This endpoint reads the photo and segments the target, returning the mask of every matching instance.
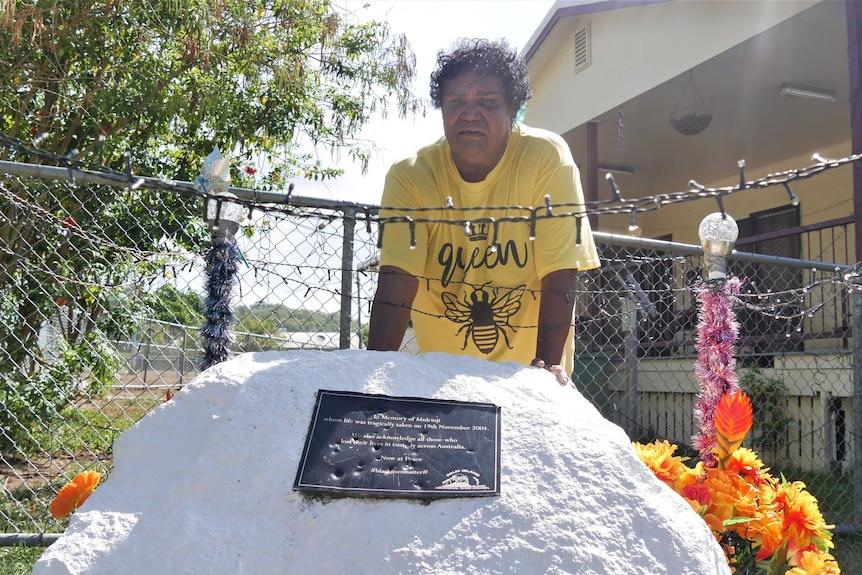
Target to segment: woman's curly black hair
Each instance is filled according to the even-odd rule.
[[[532,95],[526,63],[508,43],[505,39],[496,40],[480,39],[462,39],[457,40],[451,52],[447,53],[441,50],[437,56],[437,69],[431,74],[430,97],[435,108],[441,108],[443,91],[446,82],[466,70],[475,71],[484,75],[499,77],[503,82],[506,100],[510,105],[514,115]]]

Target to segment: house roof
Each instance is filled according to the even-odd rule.
[[[546,39],[559,20],[563,18],[630,7],[643,4],[669,1],[667,0],[557,0],[521,52],[525,60],[529,62]]]

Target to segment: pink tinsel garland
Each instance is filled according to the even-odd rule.
[[[738,380],[735,370],[735,344],[740,329],[733,308],[733,296],[740,293],[740,279],[732,277],[719,286],[704,285],[697,289],[699,305],[696,349],[698,353],[698,358],[695,364],[695,375],[700,384],[700,391],[694,412],[697,419],[697,431],[693,438],[693,445],[699,452],[701,459],[707,467],[713,467],[717,464],[713,451],[716,446],[716,435],[714,421],[716,407],[720,399],[726,392],[738,389]]]

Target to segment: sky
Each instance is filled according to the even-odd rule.
[[[387,21],[393,34],[404,33],[416,56],[418,70],[413,92],[427,99],[430,74],[435,67],[437,51],[450,47],[460,37],[504,38],[519,51],[523,49],[553,5],[554,0],[341,0],[341,4],[364,20],[374,19]],[[295,195],[376,204],[380,201],[385,174],[391,164],[443,136],[439,111],[429,107],[425,117],[400,119],[394,112],[385,120],[377,118],[368,125],[361,137],[373,140],[380,149],[371,159],[367,174],[362,175],[358,166],[345,159],[338,167],[345,169],[345,175],[339,179],[326,182],[295,181]]]

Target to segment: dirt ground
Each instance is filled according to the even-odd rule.
[[[68,452],[61,452],[44,455],[32,455],[26,458],[19,455],[0,454],[0,492],[7,497],[11,497],[13,492],[23,487],[34,491],[55,480],[59,477],[68,477],[82,468],[110,468],[112,464],[112,454],[80,454]],[[109,405],[143,406],[151,408],[160,401],[164,401],[169,390],[174,394],[196,374],[180,374],[174,371],[160,373],[151,371],[147,373],[121,374],[117,376],[117,382],[108,394],[97,398],[79,397],[73,403],[80,409],[100,410]],[[141,418],[147,410],[142,407],[140,414]]]
[[[2,491],[4,496],[11,497],[13,493],[23,487],[34,491],[53,481],[55,478],[70,474],[67,469],[78,469],[82,466],[87,467],[93,467],[97,460],[109,468],[112,463],[110,456],[101,458],[64,455],[49,457],[32,457],[28,460],[22,459],[8,459],[4,457],[0,463],[0,477],[2,477]]]

